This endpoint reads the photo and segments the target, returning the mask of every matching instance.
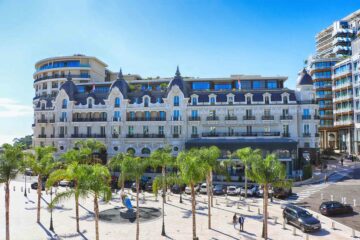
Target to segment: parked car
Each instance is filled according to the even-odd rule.
[[[273,196],[276,198],[283,199],[287,198],[292,195],[292,191],[291,187],[289,188],[285,188],[277,187],[273,189]]]
[[[32,169],[28,168],[26,168],[25,173],[26,176],[35,176],[35,174]]]
[[[127,188],[131,188],[134,182],[135,181],[125,181],[124,183],[124,187]]]
[[[213,190],[213,194],[216,195],[222,195],[226,193],[226,187],[222,185],[215,185],[214,189]]]
[[[68,187],[70,183],[70,181],[66,180],[62,180],[59,182],[59,186],[64,187]]]
[[[153,181],[147,181],[145,185],[145,191],[150,192],[154,191],[152,190],[153,188],[152,189]]]
[[[38,186],[38,182],[33,182],[31,185],[31,189],[36,190],[37,190]],[[42,191],[46,190],[45,189],[45,187],[46,183],[44,182],[42,182]]]
[[[181,185],[175,184],[171,187],[171,192],[175,194],[180,194],[180,192],[184,192],[186,187],[186,186],[185,184]]]
[[[312,216],[309,212],[304,209],[297,206],[291,205],[289,205],[284,208],[283,212],[283,216],[285,223],[290,224],[290,223],[300,229],[304,232],[311,231],[315,231],[321,229],[321,224],[319,220]]]
[[[190,186],[186,186],[185,191],[186,194],[191,194],[191,190]],[[199,184],[196,184],[194,187],[195,192],[199,192],[200,186]]]
[[[137,192],[136,183],[135,181],[133,184],[132,182],[131,188],[132,192]],[[142,191],[141,184],[140,184],[139,188],[139,192],[141,192]]]
[[[255,197],[259,195],[259,186],[257,185],[253,185],[252,187],[247,189],[247,195],[253,197]]]
[[[324,202],[320,205],[319,210],[321,213],[322,214],[328,216],[342,214],[351,213],[353,212],[353,208],[349,205],[347,204],[343,204],[339,202],[335,201],[326,201],[328,202]]]
[[[207,185],[208,184],[204,183],[202,185],[201,183],[200,189],[201,190],[199,190],[201,194],[207,194]]]
[[[236,188],[235,186],[228,186],[227,189],[227,195],[234,196],[238,195],[240,192],[240,188]]]

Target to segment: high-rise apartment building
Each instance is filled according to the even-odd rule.
[[[301,172],[303,161],[316,158],[318,146],[318,130],[319,118],[312,78],[305,70],[300,73],[296,91],[283,87],[287,77],[265,77],[258,75],[233,75],[229,77],[205,78],[182,77],[178,68],[173,78],[142,78],[138,75],[123,75],[121,71],[116,74],[108,70],[106,64],[94,57],[80,56],[48,58],[35,64],[34,85],[35,90],[34,107],[34,145],[54,145],[60,154],[73,147],[75,142],[80,139],[95,138],[105,143],[107,148],[103,156],[110,157],[120,152],[132,152],[141,157],[146,157],[153,151],[166,145],[172,146],[174,156],[183,149],[215,145],[222,149],[223,159],[239,148],[248,146],[262,149],[264,153],[274,152],[286,166],[288,176],[293,177]],[[240,164],[236,171],[232,170],[229,173],[232,179],[238,180],[242,168]]]

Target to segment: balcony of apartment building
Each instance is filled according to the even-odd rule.
[[[46,138],[48,136],[45,134],[40,134],[39,133],[38,138]]]
[[[219,117],[214,115],[210,115],[206,117],[206,121],[218,121],[219,119]]]
[[[34,81],[34,83],[45,80],[52,79],[63,79],[67,78],[67,75],[65,74],[56,74],[52,75],[47,75],[40,77],[36,78]],[[87,74],[73,74],[70,76],[74,79],[89,79],[91,78],[90,74],[86,73]],[[58,86],[54,87],[52,84],[52,88],[58,88],[56,87]]]
[[[236,121],[237,120],[237,116],[233,115],[228,115],[226,116],[225,117],[225,121]]]
[[[335,109],[333,111],[334,114],[342,114],[352,112],[354,110],[353,107],[349,106],[350,107],[347,107]]]
[[[290,137],[290,133],[288,132],[284,132],[280,135],[283,137]]]
[[[320,119],[333,119],[333,114],[321,114],[320,117]]]
[[[106,138],[106,134],[73,134],[72,133],[71,138]]]
[[[280,136],[280,132],[251,132],[253,131],[245,132],[215,132],[212,131],[208,132],[204,132],[201,134],[203,138],[204,137],[267,137]]]
[[[311,133],[307,132],[305,132],[305,134],[304,132],[302,136],[305,137],[311,137]]]
[[[353,94],[351,93],[346,93],[348,94],[335,95],[335,98],[333,100],[334,103],[339,102],[345,101],[349,100],[353,98]]]
[[[51,69],[69,68],[84,68],[88,69],[91,68],[90,64],[79,63],[81,62],[79,61],[57,61],[57,62],[45,64],[40,67],[36,69],[36,73],[39,72]]]
[[[166,113],[164,112],[152,111],[148,111],[142,112],[144,111],[135,112],[134,111],[127,113],[127,115],[126,120],[131,122],[134,121],[166,121]]]
[[[105,117],[87,117],[85,118],[73,118],[73,122],[106,122],[107,120],[107,118]]]
[[[142,134],[128,134],[127,133],[126,138],[165,138],[165,134],[154,134],[144,133]]]
[[[314,116],[313,114],[313,119],[316,120],[320,120],[320,116],[316,114]]]
[[[188,121],[200,121],[201,119],[201,117],[199,116],[190,116],[188,119]]]
[[[75,122],[103,122],[107,121],[107,113],[105,112],[97,112],[93,113],[93,112],[91,113],[77,113],[73,114],[72,121]]]
[[[332,99],[332,94],[328,93],[330,94],[318,94],[317,92],[316,97],[318,99]]]
[[[48,123],[48,120],[44,118],[40,118],[42,119],[38,119],[37,122],[38,123]]]
[[[245,115],[244,117],[243,115],[243,120],[247,120],[246,121],[250,120],[254,120],[257,118],[253,115]]]
[[[330,104],[331,103],[327,103],[325,104],[319,104],[319,109],[332,109],[333,108],[333,104],[332,103]]]
[[[280,120],[292,120],[293,118],[293,116],[291,115],[281,115],[280,118]]]
[[[302,115],[302,120],[311,120],[311,115],[307,114],[306,115]]]
[[[267,121],[276,119],[274,117],[274,115],[264,115],[260,118],[263,120],[267,120]]]

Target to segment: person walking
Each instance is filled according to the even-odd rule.
[[[235,213],[233,217],[233,222],[234,230],[236,228],[237,220],[237,214]]]
[[[343,166],[344,158],[341,158],[341,166]]]
[[[243,216],[241,214],[239,217],[240,230],[241,231],[239,232],[244,231],[244,220],[245,220]]]

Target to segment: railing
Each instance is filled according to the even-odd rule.
[[[264,115],[263,117],[262,115],[262,120],[274,120],[274,116],[272,115]]]
[[[224,132],[203,132],[202,135],[202,137],[234,137],[241,136],[245,137],[264,136],[280,136],[280,132]]]
[[[208,121],[218,121],[219,119],[219,117],[217,116],[207,116],[206,119]]]
[[[319,133],[315,133],[315,137],[319,137],[321,135]]]
[[[117,133],[113,133],[112,136],[112,138],[119,138],[120,135]]]
[[[128,134],[127,133],[126,138],[163,138],[166,136],[163,134]]]
[[[67,118],[60,118],[59,121],[62,122],[67,122]]]
[[[316,95],[316,98],[332,98],[332,94],[325,94],[323,95]]]
[[[118,108],[120,107],[120,104],[114,104],[116,105],[113,107]]]
[[[319,115],[315,115],[312,117],[316,120],[319,120],[320,118],[320,116]]]
[[[50,79],[63,78],[67,78],[67,75],[54,75],[50,76],[46,76],[39,78],[38,77],[35,81],[34,79],[34,83],[40,81]],[[83,74],[79,75],[71,75],[72,78],[88,78],[92,77],[88,74]]]
[[[331,108],[334,106],[331,104],[323,104],[318,106],[320,107],[318,108]]]
[[[257,118],[254,116],[243,116],[243,120],[254,120]]]
[[[311,133],[303,133],[303,137],[311,137]]]
[[[310,120],[311,119],[311,115],[302,115],[302,119],[305,120]]]
[[[142,117],[137,117],[133,118],[129,117],[128,116],[127,121],[166,121],[166,118],[156,117],[148,117],[150,118]]]
[[[77,64],[75,65],[63,66],[65,65],[58,66],[54,66],[52,65],[44,66],[36,70],[36,72],[38,72],[44,70],[50,69],[61,68],[69,68],[84,67],[90,68],[90,64]]]
[[[171,136],[174,138],[179,138],[180,135],[175,133]]]
[[[55,119],[51,119],[50,118],[49,123],[55,123]]]
[[[225,120],[237,120],[237,116],[225,116]]]
[[[113,121],[116,122],[122,121],[121,120],[121,118],[119,117],[113,117]]]
[[[106,135],[104,134],[73,134],[72,133],[71,138],[106,138]]]
[[[107,118],[75,118],[74,117],[73,122],[102,122],[107,121]]]
[[[38,138],[46,138],[46,134],[40,134],[39,133]]]
[[[58,138],[59,137],[60,138],[64,138],[66,136],[63,134],[59,134]]]
[[[191,134],[191,138],[199,138],[199,134]]]
[[[321,117],[319,118],[333,118],[333,115],[331,114],[324,114],[319,116]]]
[[[297,101],[298,104],[316,104],[316,100],[305,100],[303,101]]]
[[[48,120],[46,119],[39,119],[38,118],[37,123],[48,123]]]
[[[282,133],[282,137],[290,137],[290,133]]]
[[[291,115],[281,115],[280,118],[280,120],[292,120],[293,118],[293,116]]]
[[[189,117],[188,120],[191,121],[200,121],[201,120],[200,116],[192,116],[194,117]]]

